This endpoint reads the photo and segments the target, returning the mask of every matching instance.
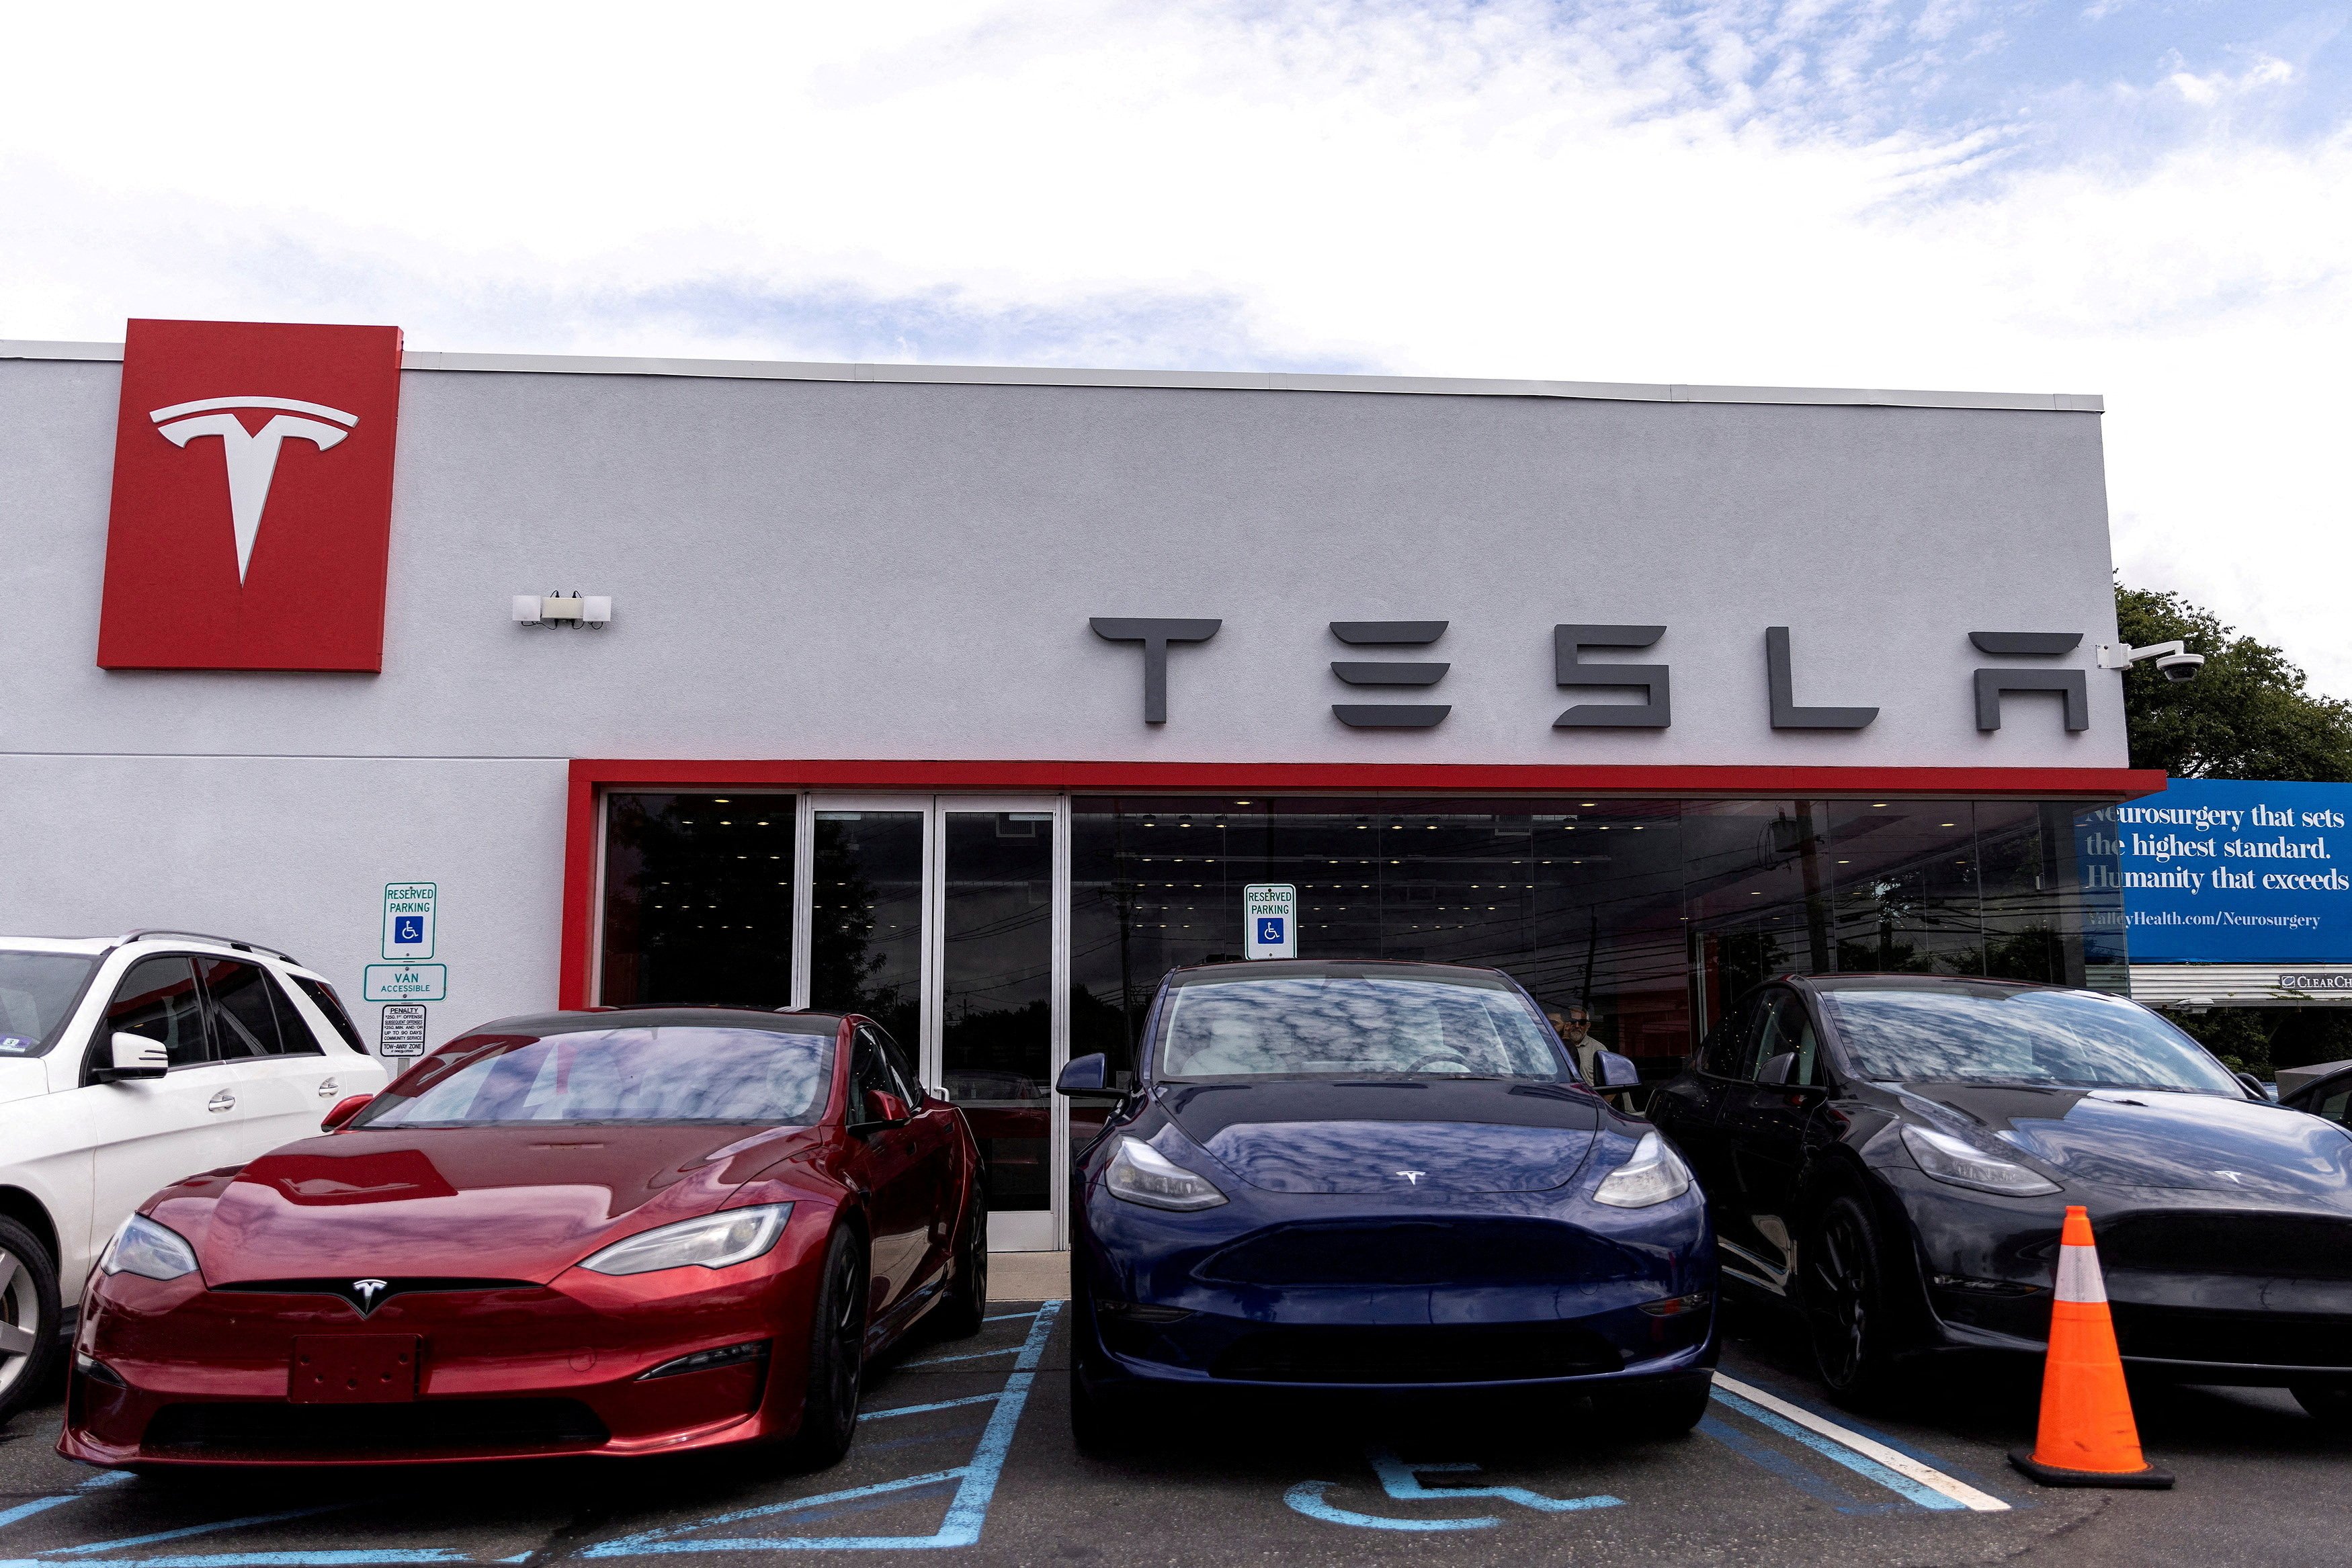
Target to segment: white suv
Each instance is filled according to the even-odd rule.
[[[315,1132],[322,1114],[344,1097],[375,1092],[388,1081],[326,981],[282,953],[226,938],[152,930],[93,940],[0,937],[0,1419],[5,1419],[44,1381],[94,1261],[116,1228],[152,1193],[199,1171],[241,1165],[275,1146]]]

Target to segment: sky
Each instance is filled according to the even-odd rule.
[[[2352,390],[2352,10],[2252,0],[1793,0],[1790,3],[1101,3],[689,5],[63,6],[0,0],[9,88],[0,95],[0,338],[118,340],[127,316],[395,322],[413,349],[1193,369],[1336,371],[1574,380],[2102,393],[2116,566],[2131,584],[2179,590],[2291,653],[2323,691],[2352,697],[2352,538],[2343,486]]]

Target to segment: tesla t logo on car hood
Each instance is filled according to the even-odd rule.
[[[387,1281],[380,1279],[368,1278],[352,1281],[351,1289],[356,1302],[363,1315],[371,1313],[378,1298],[387,1288]]]
[[[1429,1173],[1424,1171],[1415,1170],[1400,1170],[1394,1174],[1406,1180],[1409,1184],[1417,1186],[1419,1181]]]

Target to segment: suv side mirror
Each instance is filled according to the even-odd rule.
[[[373,1094],[360,1094],[344,1098],[334,1104],[320,1123],[320,1133],[331,1133],[343,1126],[373,1100]]]
[[[1600,1081],[1596,1087],[1607,1090],[1640,1088],[1641,1076],[1637,1066],[1631,1058],[1616,1052],[1602,1051],[1596,1054],[1594,1068]]]
[[[863,1107],[865,1124],[872,1124],[895,1125],[908,1121],[911,1113],[905,1102],[897,1095],[882,1090],[869,1090],[865,1092]]]
[[[110,1040],[110,1063],[98,1069],[94,1075],[101,1083],[139,1079],[157,1079],[166,1075],[169,1064],[166,1048],[161,1043],[142,1036],[126,1032],[114,1032]]]
[[[1061,1071],[1055,1084],[1055,1092],[1076,1103],[1114,1104],[1123,1102],[1129,1097],[1127,1092],[1112,1086],[1107,1056],[1101,1053],[1095,1053],[1071,1060]]]
[[[1781,1052],[1765,1060],[1759,1071],[1757,1082],[1766,1085],[1785,1085],[1789,1083],[1795,1068],[1797,1058],[1795,1052]]]

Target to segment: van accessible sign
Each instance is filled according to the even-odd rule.
[[[2175,779],[2166,791],[2112,809],[2126,913],[2129,958],[2133,962],[2352,962],[2352,785]]]

